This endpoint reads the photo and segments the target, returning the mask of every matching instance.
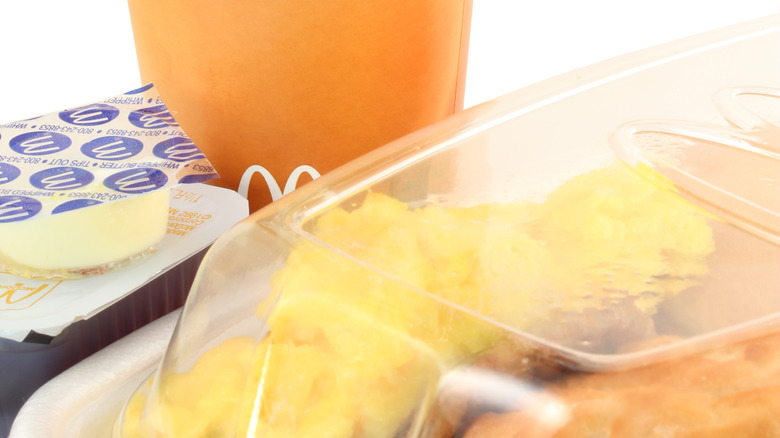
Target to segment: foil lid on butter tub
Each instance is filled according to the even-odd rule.
[[[181,129],[153,86],[149,85],[112,98],[30,119],[0,125],[0,223],[26,221],[96,204],[121,200],[186,183],[202,182],[217,178],[217,174],[205,156]]]

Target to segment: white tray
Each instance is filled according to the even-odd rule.
[[[103,349],[62,373],[37,390],[20,411],[11,430],[10,437],[110,437],[114,421],[123,405],[136,389],[154,370],[159,363],[170,339],[182,309],[178,309],[147,325]]]

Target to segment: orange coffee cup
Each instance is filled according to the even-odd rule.
[[[368,151],[461,110],[472,0],[235,0],[227,2],[198,0],[128,0],[142,81],[153,83],[185,132],[206,155],[221,177],[212,183],[246,193],[252,212],[304,183]]]

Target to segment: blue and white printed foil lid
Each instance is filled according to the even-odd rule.
[[[109,99],[31,119],[0,125],[0,223],[24,221],[105,202],[111,202],[187,183],[203,182],[219,177],[204,155],[181,129],[153,86],[149,85]]]

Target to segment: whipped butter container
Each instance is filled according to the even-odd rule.
[[[210,163],[180,128],[151,84],[116,97],[27,120],[0,125],[0,268],[7,272],[28,277],[71,278],[102,273],[139,259],[152,251],[165,234],[170,188],[178,184],[207,181],[218,177]]]
[[[91,362],[78,365],[41,388],[21,411],[10,436],[214,437],[444,437],[739,436],[778,435],[780,344],[780,232],[778,134],[780,127],[780,17],[772,16],[625,56],[559,76],[473,108],[389,144],[322,177],[246,218],[219,238],[205,255],[178,321],[161,331],[138,332]],[[84,371],[102,367],[116,371],[94,383],[83,382]],[[156,352],[129,359],[126,353],[145,338]],[[55,412],[54,421],[40,420],[44,412]]]

